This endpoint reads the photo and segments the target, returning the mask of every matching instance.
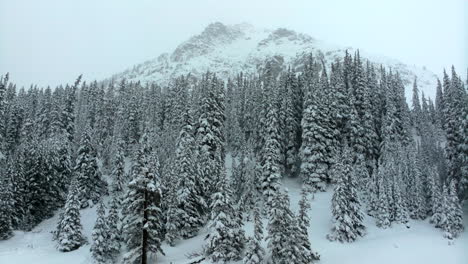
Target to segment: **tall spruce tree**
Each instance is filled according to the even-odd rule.
[[[109,234],[109,230],[106,221],[106,214],[104,204],[100,202],[97,209],[97,218],[93,229],[92,236],[92,244],[90,250],[92,252],[92,256],[96,264],[102,264],[107,263],[109,257],[109,239],[108,241]]]
[[[65,252],[76,250],[80,247],[86,242],[86,238],[82,235],[82,228],[80,216],[80,203],[78,197],[77,182],[76,184],[76,180],[70,187],[65,206],[64,211],[59,220],[57,227],[56,234],[58,246],[57,245],[58,250]]]
[[[158,253],[165,254],[161,248],[162,224],[161,199],[160,181],[157,164],[153,163],[151,157],[153,151],[148,141],[148,137],[145,132],[140,140],[140,145],[132,170],[132,180],[130,181],[124,202],[124,208],[123,212],[124,220],[123,224],[124,240],[129,250],[124,257],[124,263],[133,264],[140,263],[144,264],[148,262],[148,253]]]
[[[101,172],[98,166],[97,154],[95,149],[91,142],[90,133],[87,129],[82,137],[78,151],[74,171],[75,177],[77,177],[78,190],[78,195],[82,209],[88,206],[91,199],[93,203],[97,203],[102,195],[107,194],[107,183],[102,178]]]
[[[254,224],[254,235],[248,239],[246,251],[243,261],[244,264],[258,264],[263,263],[265,256],[265,251],[262,246],[261,243],[263,239],[263,225],[260,212],[259,207],[255,207],[253,214]]]
[[[357,194],[356,186],[354,182],[355,178],[352,162],[352,151],[346,146],[335,171],[337,180],[332,201],[333,226],[331,235],[326,236],[331,240],[337,240],[341,242],[351,242],[364,235],[365,228],[363,224],[363,216],[360,210],[360,205]]]
[[[235,216],[236,212],[233,206],[231,194],[227,186],[224,174],[217,185],[217,192],[213,194],[211,201],[210,234],[207,238],[207,242],[204,250],[205,255],[213,262],[220,262],[233,261],[241,259],[241,253],[243,250],[244,245],[243,232],[239,233],[240,226]],[[243,237],[239,237],[240,234]]]

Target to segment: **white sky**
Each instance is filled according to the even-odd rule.
[[[310,1],[290,0],[286,1],[264,0],[196,0],[153,0],[0,0],[0,75],[10,71],[11,80],[22,86],[28,86],[32,83],[55,86],[60,83],[70,83],[82,72],[86,79],[102,79],[133,65],[158,56],[161,52],[170,52],[179,44],[193,35],[201,32],[209,23],[217,21],[228,24],[247,22],[259,27],[275,28],[286,27],[338,45],[351,46],[397,59],[410,64],[425,65],[437,74],[454,64],[463,77],[468,66],[468,0],[346,0]]]

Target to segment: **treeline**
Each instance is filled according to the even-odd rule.
[[[4,76],[0,83],[0,119],[1,167],[0,238],[8,239],[14,229],[29,230],[59,210],[60,218],[54,235],[60,251],[70,251],[78,248],[87,241],[81,232],[80,209],[99,204],[91,251],[98,264],[118,259],[122,251],[124,263],[146,263],[147,252],[162,253],[162,240],[174,247],[182,239],[193,237],[207,224],[211,230],[201,256],[216,261],[245,259],[245,263],[261,263],[266,255],[260,241],[267,239],[272,263],[310,263],[319,259],[308,238],[309,193],[326,189],[327,185],[335,184],[332,209],[334,224],[329,236],[331,240],[352,241],[365,234],[363,211],[376,218],[376,225],[385,228],[394,223],[408,223],[409,219],[423,219],[430,217],[435,226],[443,229],[446,237],[453,239],[463,230],[460,200],[468,198],[468,98],[464,83],[453,68],[450,77],[445,71],[434,101],[418,91],[417,80],[414,80],[412,106],[408,106],[404,94],[405,86],[398,72],[376,66],[358,56],[347,54],[326,66],[311,55],[304,58],[305,64],[296,69],[278,70],[269,61],[254,75],[239,75],[225,82],[208,72],[198,79],[182,75],[166,87],[123,80],[106,84],[81,82],[81,77],[72,85],[41,89],[34,86],[29,89],[19,89]],[[281,185],[281,178],[296,177],[303,182],[299,213],[290,211],[288,194]],[[243,223],[253,217],[255,224],[255,237],[245,238]],[[232,170],[228,172],[225,165],[228,154],[232,157]],[[265,239],[262,221],[265,216],[269,220]],[[109,193],[111,197],[107,210],[102,198]]]

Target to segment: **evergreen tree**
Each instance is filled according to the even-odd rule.
[[[110,206],[109,213],[105,221],[107,228],[107,239],[109,260],[114,261],[115,263],[116,258],[120,251],[121,246],[120,243],[122,240],[120,221],[118,206],[119,202],[119,198],[113,196]]]
[[[266,107],[267,111],[265,123],[265,143],[262,152],[262,173],[261,186],[264,200],[268,208],[271,208],[272,200],[273,198],[279,190],[279,182],[281,178],[280,159],[280,147],[278,125],[278,120],[277,109],[273,102],[272,103],[270,98]],[[270,97],[274,97],[274,94],[271,90]]]
[[[226,185],[225,177],[222,177],[217,187],[218,191],[212,196],[210,223],[210,234],[207,238],[207,243],[204,250],[209,259],[214,262],[222,261],[223,262],[237,260],[241,259],[241,252],[243,251],[244,243],[244,239],[239,237],[240,234],[243,238],[243,232],[239,233],[240,226],[235,217],[236,212],[234,207],[232,205],[231,194]]]
[[[430,222],[434,224],[436,228],[438,228],[442,227],[442,226],[445,221],[445,216],[444,211],[445,201],[447,194],[446,188],[442,189],[439,184],[434,186],[436,186],[434,194],[434,198],[435,200],[432,209],[432,215],[430,221]]]
[[[91,142],[90,137],[90,132],[86,131],[82,137],[75,164],[74,172],[77,179],[78,187],[77,185],[80,203],[82,208],[89,206],[88,200],[92,200],[95,204],[98,202],[101,196],[107,194],[107,183],[102,179],[101,172],[98,166],[97,159],[97,154],[94,147]]]
[[[109,234],[109,230],[106,224],[106,218],[104,205],[101,201],[97,209],[97,218],[93,230],[92,234],[92,238],[93,242],[90,249],[94,260],[96,264],[106,263],[109,258],[109,239],[108,241]]]
[[[356,187],[354,182],[355,178],[354,171],[352,167],[352,158],[350,149],[346,147],[343,152],[335,173],[337,173],[337,182],[332,200],[332,211],[334,224],[332,229],[332,233],[327,237],[331,240],[337,240],[341,242],[351,242],[364,235],[363,215],[360,211],[360,204],[357,196]]]
[[[244,264],[258,264],[263,263],[265,255],[265,251],[262,246],[261,243],[263,239],[263,225],[261,217],[259,208],[255,207],[253,215],[254,215],[254,236],[249,238],[247,244],[246,252],[243,261]]]
[[[124,219],[123,226],[124,240],[129,250],[124,257],[124,263],[132,264],[137,263],[147,263],[147,257],[150,252],[155,254],[159,252],[164,254],[161,248],[162,225],[161,198],[160,181],[157,164],[152,164],[151,158],[152,150],[148,142],[148,138],[145,132],[140,141],[140,147],[137,153],[132,172],[132,180],[130,181],[124,202],[124,209],[123,213]]]
[[[445,210],[445,221],[443,225],[443,229],[445,232],[444,236],[451,240],[459,236],[459,234],[464,230],[463,221],[463,217],[462,219],[463,213],[459,201],[455,183],[456,182],[452,181],[449,186],[449,190],[445,199],[446,205],[444,206]]]
[[[318,95],[311,91],[307,96],[302,121],[302,126],[301,167],[301,176],[304,184],[310,186],[313,191],[318,190],[324,190],[324,181],[327,177],[328,164],[327,163],[327,148],[326,144],[327,140],[324,134],[323,121],[324,115]]]
[[[13,207],[12,209],[13,202],[13,198],[12,187],[13,187],[7,175],[2,173],[2,169],[0,169],[0,240],[4,240],[8,239],[13,236],[12,227],[12,215]],[[0,160],[0,165],[2,162]]]
[[[376,204],[376,223],[378,227],[385,228],[389,227],[391,223],[390,220],[390,213],[388,197],[387,190],[386,186],[387,182],[385,179],[386,175],[386,170],[389,168],[382,167],[382,165],[378,168],[377,176],[377,180],[378,194]]]
[[[201,189],[199,175],[197,172],[194,158],[195,154],[194,144],[195,140],[193,136],[193,126],[191,120],[190,113],[186,112],[184,115],[184,120],[185,124],[181,130],[177,142],[174,168],[174,175],[178,180],[176,187],[176,199],[177,217],[174,222],[179,229],[178,231],[183,238],[189,238],[195,236],[199,228],[203,225],[204,221],[203,214],[206,210],[207,206]]]
[[[287,194],[280,191],[274,195],[272,202],[272,208],[270,211],[269,222],[267,227],[268,233],[266,239],[268,242],[268,247],[271,257],[271,263],[277,264],[296,263],[300,263],[302,255],[301,248],[297,247],[297,243],[296,239],[298,235],[297,222],[289,207],[289,198]]]
[[[302,188],[301,193],[301,198],[299,202],[299,211],[297,217],[297,229],[298,227],[297,243],[300,248],[301,255],[300,259],[300,263],[312,263],[320,259],[320,255],[316,252],[312,250],[310,241],[309,240],[308,230],[310,226],[310,220],[308,216],[308,212],[310,208],[310,204],[307,196],[309,192],[306,188]]]
[[[417,84],[417,80],[416,77],[413,84],[413,88],[412,107],[412,122],[416,129],[417,129],[418,133],[421,133],[420,128],[421,130],[421,126],[420,122],[422,121],[422,112],[421,103],[419,97],[419,92]]]
[[[86,242],[86,240],[82,233],[82,227],[80,217],[80,204],[78,198],[77,184],[75,183],[71,185],[66,201],[65,207],[62,216],[59,220],[57,227],[56,235],[58,244],[58,250],[65,252],[72,251],[79,248],[81,246]]]
[[[114,195],[119,196],[122,194],[127,183],[127,181],[125,173],[125,163],[124,148],[124,144],[123,140],[119,139],[117,144],[117,148],[115,156],[113,162],[113,167],[111,175],[112,181],[112,186],[111,191]]]

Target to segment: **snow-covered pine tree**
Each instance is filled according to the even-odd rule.
[[[4,173],[3,169],[0,169],[0,240],[4,240],[8,239],[13,236],[12,227],[12,216],[13,196],[12,189],[13,185],[11,183],[10,176]],[[3,161],[0,160],[0,164],[3,164]]]
[[[93,200],[93,203],[97,203],[102,195],[107,194],[107,183],[102,179],[101,172],[98,166],[97,159],[97,154],[94,147],[91,143],[90,134],[91,133],[86,129],[82,137],[78,151],[74,169],[75,176],[77,179],[77,188],[79,200],[82,208],[89,206],[89,200]]]
[[[179,207],[178,203],[177,192],[178,185],[177,187],[178,180],[171,170],[166,177],[168,179],[166,182],[165,191],[163,194],[162,208],[165,215],[165,239],[170,246],[176,246],[176,240],[181,237],[181,227],[184,222],[190,220],[181,217],[183,212]],[[176,169],[172,165],[172,169]],[[171,159],[170,161],[172,164],[173,162]]]
[[[225,120],[224,109],[224,85],[216,76],[210,73],[206,73],[201,82],[201,86],[202,100],[200,108],[201,115],[198,119],[198,127],[196,133],[196,139],[198,146],[198,158],[197,163],[199,167],[200,178],[200,182],[204,199],[210,204],[209,200],[214,192],[215,184],[218,181],[221,174],[220,169],[224,165],[225,155],[224,120]]]
[[[4,75],[0,76],[0,119],[2,120],[0,123],[0,157],[1,155],[3,160],[4,153],[3,155],[4,151],[6,153],[5,149],[6,147],[5,137],[4,133],[6,129],[5,126],[5,122],[2,121],[7,119],[6,118],[5,114],[6,102],[6,95],[8,79],[8,72],[4,78]]]
[[[314,88],[315,90],[308,93],[305,104],[302,122],[302,135],[301,158],[302,162],[300,172],[303,182],[310,187],[312,191],[320,190],[324,191],[324,180],[327,176],[328,165],[327,162],[327,148],[326,144],[327,140],[323,134],[325,131],[323,127],[323,110],[320,101],[321,101],[316,88]]]
[[[448,165],[448,176],[450,181],[455,180],[457,191],[460,196],[460,182],[462,178],[462,164],[460,158],[460,147],[463,143],[463,138],[465,135],[461,134],[460,128],[462,127],[464,117],[466,117],[466,113],[464,113],[464,107],[466,109],[467,93],[461,80],[456,73],[454,68],[452,65],[452,74],[450,82],[444,71],[444,108],[446,139],[446,153]]]
[[[463,213],[458,197],[458,193],[456,187],[455,181],[452,180],[449,186],[448,195],[445,200],[446,203],[445,208],[445,218],[446,216],[445,222],[443,226],[443,229],[445,232],[444,236],[451,240],[458,237],[460,233],[464,231],[463,220]]]
[[[279,189],[279,182],[281,178],[281,170],[280,151],[281,147],[279,139],[278,122],[278,113],[276,105],[274,103],[275,93],[272,89],[274,87],[269,87],[268,94],[270,99],[267,102],[266,108],[265,129],[264,127],[265,136],[264,134],[265,143],[262,150],[262,172],[261,185],[263,198],[268,211],[271,207],[272,201]]]
[[[461,144],[458,146],[459,150],[459,160],[461,164],[461,170],[460,191],[462,199],[467,200],[468,198],[468,94],[465,94],[464,107],[462,119],[460,126],[459,132],[461,136]]]
[[[180,132],[177,142],[175,154],[174,175],[178,180],[176,190],[176,205],[178,218],[175,222],[179,228],[180,236],[184,238],[189,238],[195,236],[199,228],[203,225],[204,221],[203,215],[207,208],[200,182],[199,176],[194,158],[195,154],[194,144],[195,140],[193,136],[193,126],[190,112],[186,111],[184,114],[184,125]]]
[[[289,199],[288,194],[282,191],[277,191],[273,197],[272,202],[272,207],[270,211],[269,221],[267,226],[268,234],[266,238],[271,257],[270,262],[274,264],[300,263],[302,255],[301,248],[297,247],[297,241],[298,231],[296,219],[289,207]]]
[[[93,230],[91,237],[92,237],[92,244],[90,250],[92,252],[92,256],[96,264],[102,264],[106,263],[109,259],[109,239],[108,241],[109,234],[109,230],[106,224],[106,214],[104,205],[102,201],[98,204],[97,213],[97,218]]]
[[[308,212],[310,208],[310,204],[308,200],[308,196],[309,192],[306,187],[303,187],[301,191],[301,198],[299,202],[299,211],[297,217],[297,229],[298,227],[297,242],[298,246],[301,252],[301,259],[300,263],[312,263],[320,259],[320,255],[312,249],[311,244],[309,239],[309,235],[308,230],[310,226],[310,220],[308,216]]]
[[[392,218],[396,223],[407,224],[408,222],[409,216],[405,199],[404,194],[402,190],[404,185],[403,184],[403,172],[400,163],[397,169],[389,176],[392,177],[392,190],[394,205],[392,212],[393,216]]]
[[[434,224],[436,228],[440,228],[443,226],[445,219],[445,215],[444,211],[445,201],[447,191],[442,189],[442,188],[447,189],[440,185],[441,184],[437,184],[435,185],[434,196],[434,201],[432,209],[432,215],[430,219],[430,223]]]
[[[295,91],[297,90],[297,86],[296,77],[290,68],[286,74],[286,79],[284,83],[285,88],[284,89],[286,93],[282,99],[282,104],[281,108],[284,113],[284,123],[285,129],[284,133],[285,139],[285,151],[284,155],[285,159],[285,168],[287,173],[293,176],[297,173],[298,149],[298,137],[300,129],[300,121],[297,116],[296,97]]]
[[[427,169],[427,184],[426,188],[427,192],[426,197],[427,202],[426,203],[426,209],[427,215],[432,217],[434,213],[434,206],[437,202],[438,196],[437,192],[439,192],[439,177],[437,171],[437,167],[433,165]]]
[[[411,219],[425,219],[426,215],[425,195],[423,191],[422,170],[422,164],[416,151],[415,147],[412,147],[408,156],[408,163],[409,173],[408,177],[409,182],[407,182],[408,188],[409,203],[408,207]]]
[[[161,248],[162,224],[160,179],[158,174],[158,168],[153,163],[151,158],[152,152],[151,146],[149,145],[147,133],[144,133],[140,140],[140,145],[132,170],[132,180],[130,181],[124,202],[124,208],[123,212],[124,220],[123,224],[124,240],[129,250],[124,257],[124,263],[133,264],[140,263],[145,264],[149,253],[159,253],[164,254]]]
[[[390,213],[388,197],[386,185],[389,183],[386,179],[388,168],[384,167],[385,166],[380,165],[378,169],[377,176],[377,186],[378,192],[376,204],[376,211],[375,213],[376,223],[378,227],[385,228],[389,227],[391,223],[390,220]]]
[[[355,178],[352,162],[352,153],[349,147],[345,146],[338,164],[335,170],[337,182],[335,186],[334,194],[332,200],[333,225],[331,234],[326,237],[332,241],[337,240],[341,242],[353,242],[360,236],[364,235],[365,228],[363,224],[363,216],[360,210],[360,206],[355,183],[354,184]]]
[[[422,112],[421,103],[419,99],[419,92],[417,82],[417,78],[415,77],[413,85],[412,106],[411,115],[412,113],[412,122],[418,133],[420,136],[421,130],[421,122],[423,118],[422,116]]]
[[[82,235],[82,228],[80,216],[80,203],[78,199],[78,193],[76,179],[73,184],[70,186],[68,195],[66,201],[65,207],[61,219],[60,217],[59,222],[57,225],[57,229],[56,234],[58,246],[57,247],[59,251],[66,252],[76,250],[86,242],[86,238]]]
[[[76,90],[77,90],[82,78],[81,74],[76,80],[72,86],[67,86],[65,90],[65,105],[63,110],[61,114],[61,122],[63,126],[62,129],[66,137],[68,138],[69,142],[73,142],[75,133],[75,112]]]
[[[120,224],[119,209],[120,198],[113,196],[111,201],[108,215],[106,219],[107,233],[108,252],[109,260],[115,262],[117,256],[120,252],[122,237],[121,232],[122,232]]]
[[[444,111],[445,113],[444,106],[444,98],[442,89],[442,85],[439,79],[437,79],[437,84],[435,102],[435,111],[436,109],[437,117],[438,121],[441,126],[440,128],[442,128],[442,124],[444,123]]]
[[[263,225],[260,212],[260,207],[256,206],[253,211],[254,229],[254,236],[249,238],[247,244],[245,255],[243,261],[244,264],[259,264],[263,263],[265,255],[265,251],[261,244],[263,239]]]
[[[206,239],[207,241],[204,250],[205,255],[213,262],[223,262],[237,260],[241,259],[241,255],[244,245],[238,243],[238,231],[240,227],[235,218],[235,208],[232,206],[231,193],[227,186],[225,173],[224,172],[217,184],[217,192],[214,193],[211,200],[210,233]]]
[[[124,141],[119,138],[117,142],[116,152],[113,161],[113,166],[111,174],[112,182],[111,189],[111,193],[115,196],[122,196],[124,191],[125,186],[127,185],[127,181],[125,173],[125,158],[124,149],[125,151]]]
[[[243,167],[240,168],[245,179],[244,186],[245,186],[244,191],[240,199],[240,205],[243,211],[249,213],[253,211],[258,201],[261,197],[260,191],[260,184],[261,170],[257,167],[259,167],[255,158],[254,150],[254,146],[253,141],[249,140],[246,147],[243,148],[241,157],[244,159],[242,163]]]

